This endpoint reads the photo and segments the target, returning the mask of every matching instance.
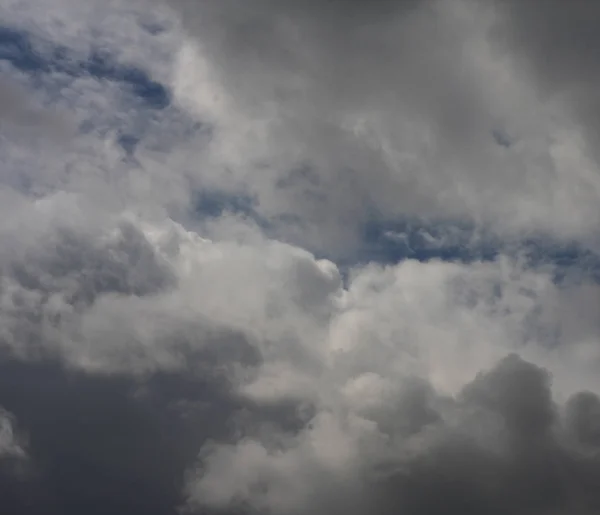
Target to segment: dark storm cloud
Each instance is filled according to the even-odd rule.
[[[101,365],[98,375],[84,372],[68,358],[85,349],[86,341],[76,338],[72,348],[61,348],[69,337],[67,319],[76,325],[99,305],[109,306],[121,299],[125,318],[135,330],[147,322],[128,312],[128,301],[151,300],[178,287],[176,272],[135,224],[125,221],[114,226],[81,222],[61,223],[46,220],[40,232],[25,224],[27,231],[3,233],[6,244],[0,255],[2,342],[0,357],[0,509],[7,513],[62,515],[86,513],[136,515],[174,515],[184,499],[182,494],[185,474],[206,440],[234,441],[239,427],[249,428],[271,420],[275,427],[291,430],[299,424],[295,406],[264,408],[235,396],[226,369],[237,366],[255,366],[260,358],[243,335],[224,327],[206,331],[211,322],[197,319],[189,327],[157,308],[157,316],[165,316],[159,343],[182,356],[184,370],[173,372],[154,371],[130,375],[126,344],[136,337],[100,319],[104,331],[95,343],[99,348],[115,346],[118,355],[111,355],[106,371]],[[19,444],[22,436],[27,445],[26,463],[20,463],[9,447]],[[142,347],[133,351],[133,360],[150,350]],[[124,369],[122,374],[112,373],[111,365]]]
[[[584,449],[578,441],[567,438],[573,420],[580,420],[579,427],[586,426],[586,431],[598,431],[598,419],[593,423],[593,410],[599,398],[591,394],[578,394],[569,401],[570,415],[563,420],[550,394],[550,378],[547,372],[514,356],[509,356],[490,371],[482,374],[466,387],[460,396],[457,407],[465,413],[472,435],[484,435],[483,440],[469,439],[464,435],[448,432],[439,443],[426,450],[409,465],[404,473],[390,479],[392,491],[389,510],[393,511],[399,506],[406,506],[406,513],[418,515],[434,515],[446,513],[485,514],[592,514],[600,505],[600,494],[591,486],[600,479],[600,447]],[[485,433],[491,422],[496,432]],[[393,501],[397,492],[401,492],[398,505]]]
[[[382,515],[400,512],[409,515],[441,515],[451,513],[470,515],[506,515],[593,514],[600,506],[600,495],[595,487],[600,478],[600,463],[598,397],[588,393],[575,395],[568,403],[565,418],[550,394],[550,376],[546,371],[510,355],[490,371],[483,372],[455,399],[440,397],[424,385],[416,384],[388,407],[390,416],[397,409],[393,425],[375,413],[368,414],[390,438],[397,438],[400,446],[412,440],[417,444],[409,454],[398,454],[392,445],[384,459],[364,449],[354,471],[348,471],[350,484],[340,484],[334,473],[327,475],[317,468],[311,473],[304,470],[310,460],[310,448],[289,451],[282,478],[263,476],[267,464],[248,453],[238,466],[250,468],[250,477],[257,476],[233,498],[230,508],[248,512],[265,509],[273,513],[373,513]],[[241,476],[233,469],[220,471],[223,482],[234,488]],[[278,495],[293,495],[298,490],[305,493],[298,505],[272,504],[283,501]],[[298,471],[296,476],[286,477],[288,467]],[[278,453],[274,451],[271,458],[277,467]],[[196,505],[203,505],[203,498],[195,498]],[[228,488],[211,482],[216,489]],[[227,461],[220,461],[220,467],[227,467]],[[265,506],[260,499],[271,499]]]
[[[600,112],[600,64],[597,57],[600,47],[600,35],[597,29],[600,19],[600,4],[594,1],[578,0],[563,2],[559,0],[537,1],[497,0],[496,4],[500,15],[495,35],[500,48],[508,49],[525,74],[533,78],[542,95],[547,98],[556,98],[567,103],[587,128],[592,149],[595,153],[600,135],[598,123]]]
[[[582,392],[573,396],[569,401],[566,407],[566,417],[567,427],[577,444],[596,450],[600,449],[600,398],[595,394],[591,392]]]
[[[77,515],[81,513],[125,515],[175,515],[184,504],[183,487],[187,471],[193,464],[202,445],[211,440],[217,442],[235,442],[241,429],[251,433],[253,428],[269,424],[280,430],[295,431],[305,422],[297,406],[290,404],[265,408],[246,401],[233,394],[229,383],[214,373],[215,361],[209,356],[195,358],[203,361],[206,369],[202,375],[182,373],[156,373],[141,379],[134,379],[127,375],[97,376],[66,369],[58,362],[49,360],[30,363],[3,358],[0,364],[0,403],[12,412],[27,435],[27,462],[25,467],[0,458],[0,506],[4,512],[28,515]]]
[[[498,7],[500,16],[496,34],[501,42],[513,46],[516,58],[526,60],[522,64],[526,65],[529,71],[539,75],[540,83],[544,93],[559,93],[565,90],[573,95],[594,93],[590,88],[600,80],[600,67],[596,56],[600,48],[600,37],[597,30],[597,25],[600,20],[600,7],[597,3],[584,0],[573,0],[567,4],[558,0],[520,2],[516,0],[496,0],[494,4]]]
[[[221,438],[229,431],[226,423],[234,408],[225,389],[215,383],[197,378],[158,374],[142,386],[125,377],[99,378],[64,370],[60,365],[51,363],[29,364],[4,360],[0,365],[0,402],[13,412],[28,433],[30,456],[30,468],[26,474],[15,474],[10,469],[0,474],[0,506],[4,513],[63,515],[86,513],[125,515],[176,514],[175,507],[181,503],[180,491],[184,471],[206,437]]]
[[[247,437],[261,426],[293,435],[309,423],[291,406],[265,410],[231,397],[226,384],[178,374],[158,374],[141,383],[126,377],[97,377],[65,370],[56,363],[28,364],[4,360],[0,365],[0,402],[13,412],[27,432],[30,467],[18,475],[14,469],[0,468],[0,492],[3,510],[26,515],[96,513],[174,515],[183,501],[181,486],[199,448],[209,440],[235,443],[241,429]],[[436,438],[424,440],[415,457],[395,461],[391,455],[386,466],[397,471],[364,476],[363,483],[344,499],[338,487],[307,500],[307,507],[298,506],[299,513],[308,508],[313,513],[333,512],[390,514],[400,511],[409,515],[440,515],[456,511],[467,515],[540,514],[593,514],[600,506],[596,484],[600,480],[599,435],[598,397],[588,393],[575,395],[569,402],[564,422],[550,396],[548,372],[511,356],[467,386],[457,400],[438,398],[427,387],[416,385],[398,400],[405,437],[436,432]],[[460,415],[459,427],[443,421],[448,409]],[[202,513],[222,513],[221,509],[202,509]]]

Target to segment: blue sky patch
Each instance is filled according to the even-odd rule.
[[[253,199],[247,196],[239,195],[232,195],[222,191],[216,190],[203,190],[197,193],[194,204],[195,208],[194,210],[197,215],[202,218],[216,218],[227,212],[249,216],[255,216]]]
[[[101,80],[105,80],[119,83],[135,97],[151,108],[162,109],[170,104],[170,92],[164,85],[151,79],[147,72],[139,68],[118,63],[110,53],[100,49],[94,50],[85,61],[73,58],[68,48],[45,41],[41,42],[35,41],[33,36],[26,32],[0,25],[0,60],[8,61],[17,69],[23,72],[32,74],[61,73],[73,77],[89,75]],[[37,50],[38,46],[44,49],[43,54]]]
[[[542,235],[534,237],[504,241],[487,232],[470,225],[440,221],[432,222],[413,220],[392,222],[370,222],[365,226],[363,236],[363,247],[359,254],[359,262],[395,263],[407,259],[414,259],[424,262],[436,259],[466,263],[477,261],[491,261],[502,255],[524,258],[531,267],[550,265],[556,269],[555,279],[559,282],[565,278],[579,275],[600,282],[600,256],[588,248],[577,242],[561,242]]]

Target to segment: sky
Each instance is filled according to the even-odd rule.
[[[600,512],[600,103],[600,3],[581,0],[0,0],[0,512],[27,515],[454,515],[591,515]]]

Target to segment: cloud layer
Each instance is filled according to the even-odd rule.
[[[0,508],[10,514],[99,513],[161,515],[180,513],[302,515],[309,513],[590,515],[600,510],[600,428],[598,236],[597,73],[594,30],[600,11],[589,3],[487,1],[196,0],[74,1],[7,0],[0,5],[0,379]]]
[[[597,179],[586,142],[587,132],[569,98],[577,93],[568,81],[551,96],[537,85],[544,82],[541,57],[523,73],[521,63],[524,52],[507,49],[506,39],[517,45],[522,16],[509,10],[512,5],[464,2],[332,2],[256,1],[240,7],[237,2],[171,1],[183,13],[184,25],[197,40],[183,52],[178,85],[189,107],[218,122],[223,139],[216,135],[216,161],[231,170],[257,200],[258,211],[266,217],[295,221],[308,245],[351,245],[353,232],[372,216],[388,219],[403,216],[469,219],[506,235],[542,232],[563,238],[580,237],[595,240]],[[525,27],[532,51],[544,36],[544,22],[530,24],[540,26],[538,34]]]

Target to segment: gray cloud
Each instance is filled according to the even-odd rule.
[[[58,51],[63,72],[48,63],[43,72],[5,66],[9,79],[0,85],[0,198],[0,509],[12,514],[97,513],[167,515],[184,508],[194,513],[300,515],[307,513],[589,515],[600,510],[599,287],[591,273],[565,274],[557,258],[528,259],[513,249],[531,234],[594,249],[599,212],[597,163],[585,145],[595,135],[594,35],[567,40],[596,16],[588,4],[541,3],[450,1],[151,0],[77,3],[61,0],[7,0],[0,8],[5,22],[42,37],[27,55],[49,60]],[[421,237],[445,259],[409,259],[386,264],[354,262],[367,221],[429,221]],[[497,257],[459,262],[443,250],[459,247],[455,223],[492,230]],[[79,130],[65,147],[44,136],[55,124],[39,107],[51,102],[77,120]],[[159,108],[146,102],[139,79],[165,93]],[[218,207],[207,219],[192,203],[198,196]],[[90,55],[108,55],[102,66],[84,61]],[[43,146],[28,135],[30,128],[41,129]],[[86,71],[69,71],[71,55]],[[502,254],[506,240],[512,245],[511,256]]]
[[[369,432],[368,428],[352,443],[358,447],[353,470],[338,469],[327,461],[336,457],[334,451],[324,447],[327,456],[312,455],[314,445],[338,446],[335,441],[319,441],[328,435],[317,423],[304,429],[306,440],[301,434],[282,448],[264,441],[255,445],[242,441],[235,447],[224,447],[205,458],[205,467],[192,491],[193,500],[199,504],[223,501],[233,509],[237,506],[277,513],[365,512],[431,515],[452,512],[477,513],[593,513],[600,501],[594,485],[600,473],[597,445],[582,441],[572,430],[574,419],[581,419],[598,430],[589,417],[599,399],[592,394],[578,394],[569,401],[567,418],[563,419],[551,397],[547,372],[512,355],[467,385],[457,399],[437,397],[433,392],[424,396],[416,389],[403,400],[410,408],[397,413],[405,424],[416,423],[412,431],[402,434],[386,433],[386,439],[381,439],[384,426]],[[232,488],[231,498],[224,497],[226,488]],[[424,418],[419,414],[426,411],[435,413]]]
[[[550,506],[594,510],[596,470],[596,394],[576,394],[562,412],[562,401],[552,401],[549,373],[514,356],[471,381],[472,377],[515,349],[556,371],[556,396],[567,396],[583,387],[597,388],[596,346],[588,342],[597,335],[597,323],[591,314],[594,285],[553,285],[551,272],[502,259],[497,262],[465,264],[408,261],[389,267],[358,267],[344,284],[335,265],[298,248],[256,236],[245,242],[205,240],[171,221],[157,225],[137,220],[98,223],[52,219],[37,238],[34,231],[4,234],[14,245],[3,253],[5,287],[2,304],[5,367],[0,384],[0,403],[16,415],[30,433],[31,473],[2,480],[16,510],[79,509],[96,502],[115,510],[165,513],[188,500],[193,510],[216,512],[266,510],[275,514],[366,510],[384,513],[401,507],[411,515],[438,514],[448,506],[469,510],[498,509],[546,513]],[[192,465],[201,448],[200,468]],[[569,472],[554,474],[555,463]]]
[[[180,489],[183,473],[203,440],[211,436],[226,435],[226,419],[236,408],[228,399],[227,392],[216,383],[169,374],[158,375],[149,382],[141,385],[125,377],[95,378],[85,374],[68,372],[53,363],[26,364],[4,359],[1,365],[0,394],[3,403],[13,411],[28,431],[30,462],[26,474],[17,474],[0,468],[0,490],[3,510],[13,513],[36,514],[75,514],[85,510],[123,514],[174,514],[176,506],[181,502]]]
[[[66,345],[75,320],[101,297],[107,295],[138,296],[151,295],[174,286],[177,282],[167,263],[161,260],[139,229],[126,222],[116,227],[100,229],[87,225],[84,233],[77,227],[57,225],[49,228],[38,238],[9,231],[3,235],[5,241],[10,243],[4,250],[0,266],[2,309],[1,317],[3,325],[1,338],[4,346],[16,354],[36,356],[55,353],[57,346]]]
[[[16,431],[14,415],[1,408],[0,409],[0,459],[14,457],[24,457],[25,453]]]
[[[36,243],[22,252],[17,251],[7,266],[5,274],[13,278],[24,288],[38,291],[46,295],[60,293],[69,295],[66,300],[71,304],[90,304],[100,295],[108,293],[144,296],[174,286],[175,278],[167,263],[162,261],[142,232],[131,223],[124,222],[108,234],[90,234],[88,227],[86,232],[80,232],[76,229],[59,227],[54,234],[45,234],[45,241]]]
[[[10,132],[15,140],[27,140],[33,136],[56,143],[65,144],[74,134],[74,128],[71,120],[59,111],[38,105],[32,98],[32,92],[26,92],[21,84],[3,79],[0,83],[0,128],[5,132]]]
[[[243,166],[252,168],[252,159],[267,162],[270,169],[248,173],[276,176],[272,184],[259,180],[248,186],[259,194],[259,209],[268,216],[286,214],[299,217],[309,239],[316,237],[315,223],[330,240],[352,237],[350,232],[375,209],[385,213],[440,213],[437,197],[442,191],[429,191],[417,176],[436,172],[425,169],[416,170],[414,162],[397,162],[398,155],[388,154],[390,143],[398,153],[410,152],[423,130],[439,144],[464,152],[485,132],[488,117],[479,84],[471,78],[470,64],[461,56],[463,43],[449,20],[425,3],[407,2],[327,2],[253,2],[240,7],[239,2],[177,2],[172,3],[183,10],[183,22],[199,39],[202,51],[214,68],[219,86],[232,102],[257,128],[265,126],[266,141],[258,137]],[[314,171],[315,180],[279,181],[294,169],[305,165]],[[453,185],[444,181],[438,187],[451,189]],[[228,121],[217,118],[217,126]],[[278,188],[273,192],[262,188]]]
[[[354,232],[373,215],[391,219],[398,216],[453,217],[490,225],[502,233],[544,232],[561,237],[589,237],[599,213],[593,207],[598,190],[597,177],[585,170],[586,152],[576,148],[568,150],[569,161],[562,157],[572,143],[572,135],[556,120],[561,114],[559,107],[538,94],[528,77],[519,72],[518,25],[527,23],[527,16],[520,16],[516,2],[515,22],[502,27],[500,10],[493,10],[491,4],[467,2],[280,2],[258,1],[248,3],[172,0],[168,3],[182,12],[182,22],[198,43],[197,56],[182,58],[182,70],[175,83],[186,103],[216,123],[216,163],[234,170],[258,200],[258,211],[276,224],[283,215],[283,234],[328,250],[351,243]],[[493,138],[499,130],[516,142],[500,151]],[[497,38],[516,42],[508,54],[498,50]],[[556,150],[540,141],[554,137]],[[525,11],[537,12],[530,1]],[[294,174],[300,168],[310,172]]]
[[[534,78],[543,95],[561,97],[572,105],[585,123],[594,124],[598,107],[597,85],[600,78],[596,56],[600,42],[595,27],[600,17],[600,8],[595,3],[578,0],[571,2],[567,9],[561,1],[552,1],[542,4],[538,2],[522,2],[507,0],[496,2],[500,15],[496,29],[499,44],[503,44],[510,50],[525,72]]]

